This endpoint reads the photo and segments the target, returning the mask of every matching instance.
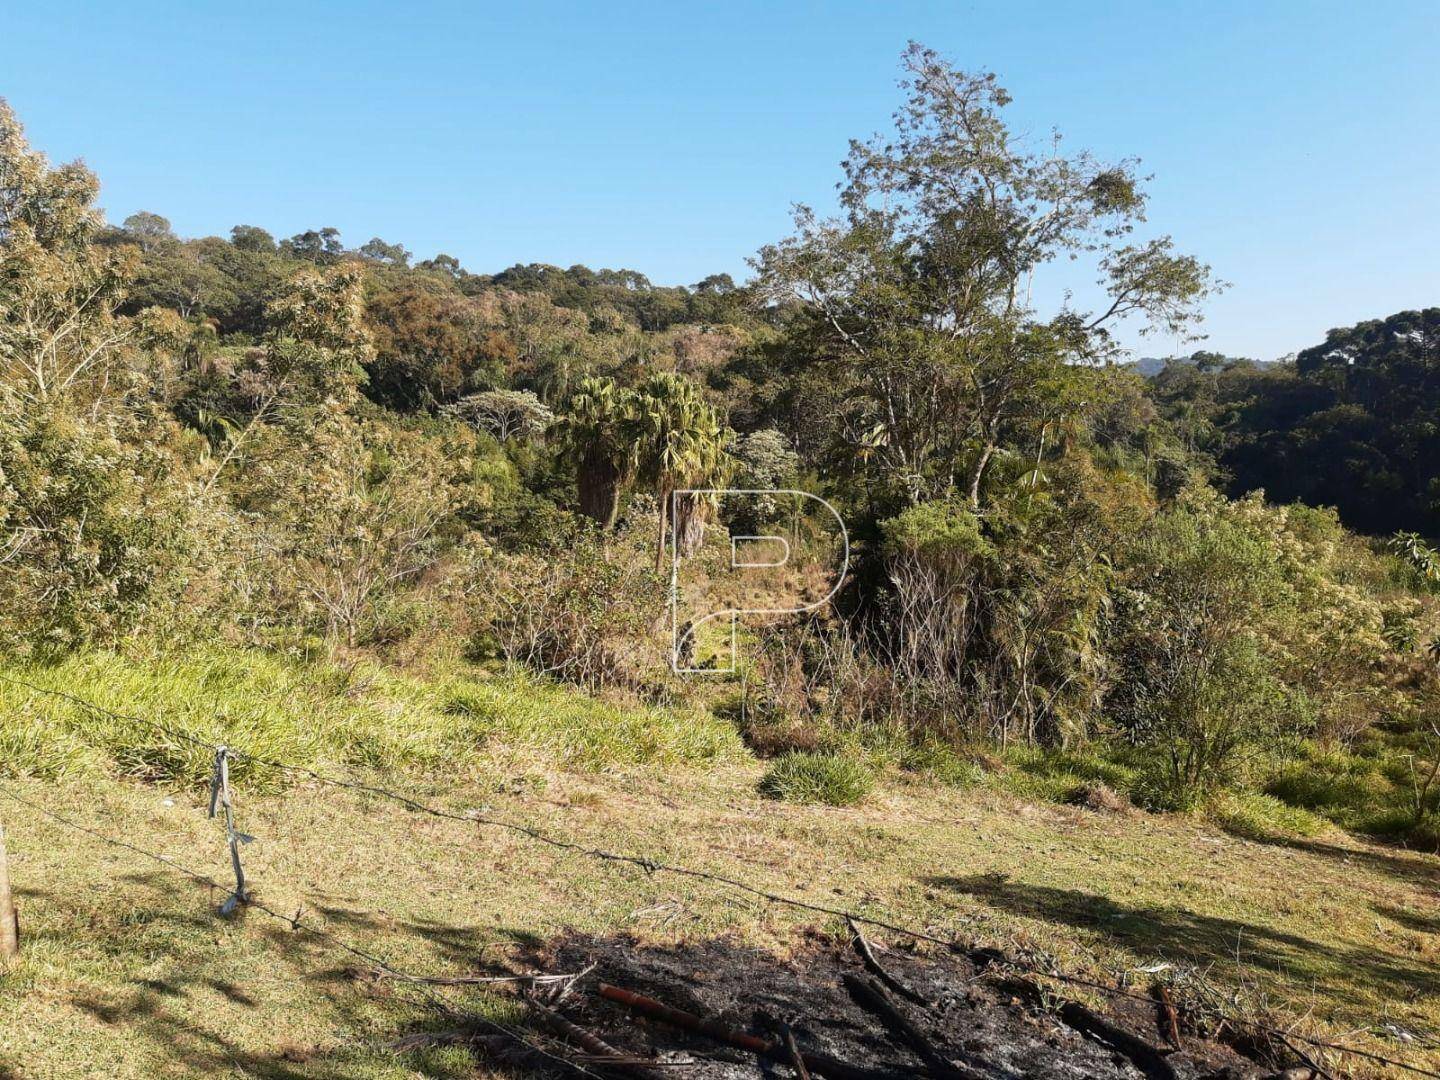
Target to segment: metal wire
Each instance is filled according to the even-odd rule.
[[[505,830],[550,847],[611,864],[631,865],[648,871],[713,882],[775,904],[841,918],[957,951],[958,943],[915,928],[841,908],[783,895],[725,875],[559,839],[534,827],[488,815],[448,811],[389,788],[327,775],[311,768],[278,761],[226,744],[230,755],[332,787],[388,799],[415,812],[442,819]],[[1225,1022],[1280,1041],[1295,1040],[1312,1047],[1362,1058],[1422,1076],[1440,1079],[1440,1072],[1418,1067],[1367,1050],[1284,1031],[1217,1011],[1216,1015]],[[221,746],[149,719],[115,712],[68,693],[0,674],[0,680],[64,699],[105,716],[141,724],[213,751]],[[1093,980],[1006,958],[1003,963],[1023,972],[1114,996],[1154,1004],[1149,997]],[[425,979],[396,971],[380,960],[351,947],[327,933],[306,927],[307,932],[329,938],[339,947],[375,964],[393,977],[421,983]],[[161,856],[109,838],[81,826],[66,822],[107,842],[123,846],[220,888],[212,879],[186,870]],[[249,905],[300,928],[293,919],[250,900]],[[36,804],[30,805],[59,820],[66,820]],[[0,793],[24,801],[0,786]],[[582,1067],[565,1059],[558,1059],[574,1069]]]

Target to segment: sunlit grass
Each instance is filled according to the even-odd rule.
[[[104,773],[186,786],[209,782],[213,753],[183,737],[230,745],[241,752],[233,769],[237,783],[270,787],[284,778],[243,754],[304,767],[353,767],[455,774],[503,759],[531,758],[537,766],[592,770],[650,764],[703,766],[745,753],[734,730],[707,713],[604,702],[514,673],[481,678],[465,673],[420,680],[375,666],[293,662],[261,651],[217,650],[142,663],[108,651],[83,653],[53,666],[0,664],[0,674],[82,699],[118,716],[0,679],[0,773],[58,779]]]

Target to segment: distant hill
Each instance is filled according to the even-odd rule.
[[[1160,373],[1168,363],[1173,362],[1180,364],[1195,365],[1205,362],[1214,367],[1223,367],[1230,363],[1241,360],[1259,368],[1268,367],[1277,362],[1227,356],[1213,352],[1201,351],[1186,357],[1141,357],[1132,363],[1133,368],[1144,377],[1150,378]]]

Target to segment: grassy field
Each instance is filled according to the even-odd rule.
[[[301,667],[249,654],[219,654],[152,664],[95,654],[57,669],[0,671],[296,762],[378,778],[455,811],[477,810],[591,844],[714,870],[796,896],[1055,958],[1063,968],[1111,976],[1161,962],[1202,971],[1243,1009],[1275,1011],[1313,1031],[1440,1068],[1440,1060],[1385,1030],[1440,1031],[1440,858],[1357,842],[1340,831],[1255,842],[1193,818],[1103,812],[1026,800],[990,781],[957,790],[886,775],[857,807],[791,805],[759,794],[764,769],[725,725],[704,714],[627,708],[516,680],[466,674],[422,680],[373,670]],[[252,909],[229,921],[214,914],[223,894],[0,795],[26,944],[20,962],[0,979],[0,1077],[153,1076],[365,1077],[476,1076],[474,1061],[458,1049],[396,1054],[388,1043],[437,1019],[414,988],[370,978],[358,958]],[[245,854],[257,897],[401,968],[454,975],[520,956],[565,932],[676,942],[721,934],[783,952],[808,928],[839,929],[822,917],[760,903],[716,886],[548,849],[513,832],[415,814],[378,798],[241,770],[236,797],[239,827],[257,838]],[[204,816],[208,760],[168,739],[10,684],[0,684],[0,782],[16,795],[225,882],[229,873],[221,827]],[[445,996],[504,1020],[510,1007],[502,997],[445,989]]]

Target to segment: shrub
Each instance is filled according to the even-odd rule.
[[[873,788],[873,775],[866,765],[852,757],[835,754],[792,752],[778,758],[760,782],[759,791],[770,798],[799,803],[820,803],[833,806],[850,806],[863,801]]]
[[[1249,839],[1266,840],[1295,836],[1308,837],[1320,834],[1328,826],[1324,819],[1306,810],[1291,806],[1273,797],[1261,794],[1228,792],[1216,797],[1208,806],[1208,815],[1226,831]]]
[[[479,609],[476,655],[496,654],[533,672],[591,688],[612,686],[648,688],[669,671],[665,650],[657,629],[667,610],[662,576],[648,567],[648,526],[641,524],[609,538],[591,523],[570,516],[542,553],[496,557],[471,588]]]
[[[124,634],[178,591],[191,539],[189,493],[161,447],[122,440],[109,425],[83,420],[55,407],[29,407],[6,395],[0,397],[0,641],[13,646],[24,643],[39,651],[63,651],[93,640],[112,640]]]
[[[1307,721],[1305,693],[1283,679],[1289,644],[1303,620],[1291,550],[1279,535],[1284,523],[1257,503],[1230,504],[1207,492],[1197,492],[1157,517],[1135,548],[1129,586],[1120,591],[1109,628],[1118,676],[1110,701],[1129,739],[1145,747],[1157,764],[1145,779],[1146,802],[1175,810],[1193,803],[1201,791],[1237,782],[1248,759],[1283,735],[1299,731]]]
[[[455,469],[437,442],[377,423],[360,423],[332,403],[266,428],[255,439],[256,459],[242,477],[241,494],[245,510],[259,515],[251,544],[266,585],[264,605],[270,613],[323,633],[329,642],[353,646],[380,624],[382,612],[400,589],[433,566],[442,547],[442,531],[460,503]]]

